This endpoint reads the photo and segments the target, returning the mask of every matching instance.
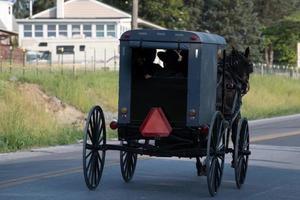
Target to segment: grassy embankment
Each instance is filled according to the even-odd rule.
[[[71,143],[82,137],[81,130],[75,130],[71,127],[61,127],[56,124],[54,119],[41,108],[31,104],[30,99],[26,99],[18,94],[15,83],[5,81],[1,81],[0,90],[0,151],[7,151],[16,150],[33,146],[43,146],[47,145]],[[49,95],[56,96],[65,102],[74,106],[86,113],[90,109],[92,105],[97,104],[104,106],[105,111],[116,112],[118,91],[117,83],[118,75],[116,72],[108,72],[100,71],[95,73],[79,74],[75,77],[71,74],[50,73],[44,71],[36,75],[35,72],[14,75],[18,78],[19,82],[26,82],[39,84]],[[244,99],[244,103],[242,111],[244,116],[246,116],[250,119],[254,119],[296,113],[300,113],[300,80],[292,80],[287,78],[275,76],[262,76],[254,75],[251,79],[251,89]],[[8,80],[12,75],[6,73],[0,75],[0,80]]]
[[[15,150],[24,149],[32,147],[74,143],[81,135],[82,133],[70,126],[61,126],[57,124],[54,118],[44,111],[44,107],[35,104],[27,97],[22,95],[21,96],[16,84],[5,82],[0,79],[0,152],[15,151]]]
[[[250,92],[245,96],[242,110],[242,114],[246,116],[250,119],[255,119],[271,117],[291,114],[300,113],[300,80],[296,80],[288,78],[276,76],[265,76],[253,75],[250,82],[251,86]]]
[[[55,117],[45,111],[45,108],[32,102],[30,97],[22,95],[19,90],[18,85],[23,82],[39,84],[45,92],[51,96],[56,96],[65,102],[75,106],[86,114],[92,106],[96,104],[103,105],[107,111],[115,111],[117,102],[117,74],[113,72],[82,73],[75,77],[71,74],[50,73],[47,71],[40,71],[38,75],[33,71],[31,72],[26,72],[24,77],[21,73],[10,74],[8,73],[0,73],[0,152],[13,151],[33,147],[73,143],[82,138],[82,130],[79,130],[72,126],[60,125],[55,121]],[[9,79],[16,79],[19,81],[9,81]],[[108,135],[116,135],[109,131]]]

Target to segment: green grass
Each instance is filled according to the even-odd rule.
[[[51,73],[47,70],[37,72],[33,70],[28,72],[23,76],[21,72],[13,74],[17,77],[19,81],[24,82],[39,84],[46,93],[53,96],[56,96],[65,102],[69,104],[74,106],[84,112],[87,113],[92,106],[97,104],[102,106],[106,110],[110,111],[115,112],[117,107],[117,97],[118,93],[117,80],[118,76],[117,72],[106,71],[88,72],[86,73],[82,72],[78,72],[76,77],[69,71],[64,71],[64,75],[59,72]],[[6,73],[4,74],[0,74],[0,78],[7,80],[13,75]]]
[[[266,76],[252,75],[250,82],[251,87],[249,92],[243,100],[242,114],[246,116],[250,119],[256,119],[270,117],[285,115],[291,114],[300,113],[300,80],[292,79],[283,77],[267,75]]]
[[[23,96],[17,88],[17,84],[3,81],[0,80],[0,148],[0,152],[16,151],[17,150],[24,149],[32,147],[47,146],[61,144],[67,144],[76,142],[78,139],[82,138],[82,133],[78,130],[70,126],[70,127],[65,126],[63,127],[58,125],[52,116],[45,112],[43,107],[35,104],[27,97]]]

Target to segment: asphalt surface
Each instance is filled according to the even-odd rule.
[[[107,152],[105,167],[100,185],[95,191],[89,191],[86,187],[84,182],[81,164],[81,144],[67,146],[36,149],[29,152],[21,152],[6,154],[0,154],[0,200],[20,199],[24,200],[47,199],[73,199],[97,199],[106,200],[164,199],[180,200],[191,199],[211,199],[208,192],[206,178],[196,176],[195,160],[169,158],[168,159],[139,157],[135,175],[131,183],[124,183],[121,177],[119,162],[119,152]],[[296,200],[300,199],[300,115],[287,118],[278,118],[270,120],[254,121],[250,123],[251,137],[252,143],[251,148],[252,154],[249,163],[249,169],[246,182],[241,190],[236,189],[233,170],[229,165],[231,158],[227,157],[221,189],[215,199],[287,199]]]

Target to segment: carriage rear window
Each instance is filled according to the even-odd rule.
[[[185,124],[186,118],[187,90],[188,55],[188,51],[184,50],[139,48],[133,48],[132,57],[132,72],[131,117],[131,121],[139,123],[143,121],[149,111],[153,107],[161,107],[169,120],[173,125],[178,126],[181,124]]]
[[[133,68],[133,78],[136,79],[162,78],[186,78],[188,69],[188,51],[186,50],[161,49],[140,48],[134,48],[133,51],[132,62]]]

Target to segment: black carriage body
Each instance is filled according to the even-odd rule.
[[[212,117],[216,110],[217,59],[217,52],[225,46],[225,41],[223,37],[213,34],[197,32],[162,30],[132,30],[124,33],[121,38],[120,51],[120,67],[119,90],[119,106],[118,113],[119,135],[119,139],[138,138],[142,138],[139,132],[139,128],[145,118],[152,107],[161,107],[164,111],[173,129],[173,135],[176,131],[183,132],[187,132],[192,128],[199,127],[202,125],[210,123]],[[184,51],[188,52],[187,66],[188,70],[187,77],[157,78],[153,78],[146,80],[136,80],[132,73],[133,67],[132,59],[133,55],[133,51],[138,51],[145,48],[160,49],[170,49]]]
[[[221,183],[226,153],[233,153],[232,167],[234,168],[237,187],[240,188],[244,183],[246,176],[250,152],[249,147],[249,132],[248,123],[245,118],[237,118],[234,130],[236,134],[233,140],[233,148],[229,148],[229,140],[230,134],[233,130],[232,120],[227,120],[217,105],[217,85],[217,67],[218,51],[225,46],[224,38],[213,34],[183,31],[157,30],[132,30],[124,33],[121,38],[120,53],[119,97],[118,122],[111,122],[112,128],[117,126],[120,145],[106,143],[105,119],[101,107],[97,106],[93,107],[88,115],[84,132],[85,136],[83,142],[83,168],[85,181],[89,189],[94,190],[99,184],[104,166],[106,150],[119,150],[121,171],[124,181],[129,182],[133,177],[137,161],[137,154],[164,157],[181,157],[196,158],[197,175],[206,175],[210,196],[215,196]],[[139,70],[134,59],[144,49],[155,49],[155,54],[160,50],[169,50],[183,53],[186,57],[185,65],[187,73],[181,73],[169,76],[164,74],[144,74],[140,77]],[[159,122],[167,121],[171,127],[171,132],[168,136],[146,137],[141,130],[144,121],[148,122],[148,113],[152,108],[156,108],[165,115]],[[202,164],[201,157],[206,157]],[[222,94],[224,90],[224,84],[222,84]],[[156,120],[153,126],[157,127]],[[225,70],[223,66],[223,79]]]

